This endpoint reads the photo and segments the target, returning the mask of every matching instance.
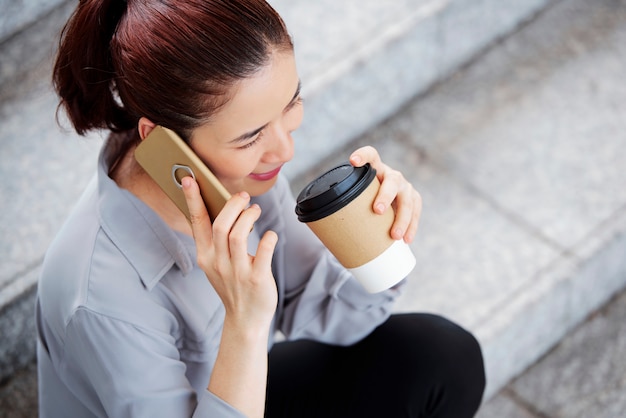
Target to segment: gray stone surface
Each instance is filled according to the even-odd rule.
[[[40,19],[65,0],[0,0],[0,43],[25,27]]]
[[[375,50],[367,61],[353,61],[349,53],[361,35],[344,39],[338,23],[352,11],[367,31],[378,29],[366,10],[382,13],[372,1],[328,5],[327,31],[317,37],[322,51],[309,56],[309,66],[318,63],[339,76],[331,81],[315,81],[319,73],[310,73],[311,85],[302,77],[310,92],[307,117],[314,119],[301,131],[299,157],[292,163],[295,192],[321,171],[346,158],[357,145],[375,144],[386,162],[402,170],[423,194],[424,210],[418,238],[413,245],[419,264],[396,311],[432,311],[444,314],[472,330],[483,344],[489,383],[487,397],[497,395],[482,408],[482,417],[620,416],[625,376],[618,353],[624,351],[623,335],[613,323],[623,324],[623,313],[595,316],[590,323],[606,317],[607,323],[552,353],[540,365],[510,385],[505,385],[560,341],[564,335],[626,284],[626,194],[624,190],[624,132],[626,0],[562,0],[510,37],[376,127],[371,125],[382,116],[368,104],[368,89],[379,104],[407,93],[394,91],[402,85],[416,93],[411,75],[422,56],[431,81],[445,74],[441,62],[470,53],[468,33],[484,36],[483,23],[505,20],[507,8],[537,9],[542,2],[474,2],[475,9],[460,7],[468,2],[460,1],[422,3],[421,13],[416,2],[397,2],[382,19],[392,19],[403,11],[421,24],[407,31],[388,29],[386,48]],[[53,97],[43,87],[0,109],[0,176],[16,180],[2,184],[0,194],[14,196],[15,208],[3,203],[0,217],[0,295],[26,295],[44,250],[92,170],[100,140],[78,141],[55,130],[50,109],[54,107]],[[345,125],[368,131],[349,144],[337,139],[329,127]],[[305,3],[276,1],[288,19],[303,18],[291,7]],[[345,40],[335,56],[326,50],[335,38]],[[319,140],[314,132],[327,132],[334,145]],[[577,393],[572,386],[584,380],[588,384]],[[385,66],[402,70],[382,74]],[[586,360],[585,351],[596,353],[593,360]],[[456,37],[448,38],[447,30],[458,30]],[[416,39],[426,44],[412,50]],[[40,171],[23,171],[33,165]],[[313,22],[313,10],[305,16]],[[28,123],[37,114],[37,123]]]
[[[407,0],[384,6],[373,0],[323,4],[300,1],[289,2],[276,0],[275,4],[294,31],[305,87],[310,83],[311,104],[301,136],[308,139],[298,141],[298,156],[286,171],[293,177],[306,168],[313,166],[337,144],[347,141],[355,132],[344,131],[338,138],[328,132],[320,137],[306,128],[342,130],[341,125],[362,129],[373,124],[392,108],[374,116],[378,109],[398,103],[398,99],[389,96],[392,87],[406,99],[431,82],[443,71],[440,66],[426,60],[422,65],[432,74],[417,84],[404,83],[396,71],[408,71],[406,76],[414,81],[410,68],[400,62],[408,57],[402,51],[424,51],[430,57],[436,56],[432,45],[439,45],[433,37],[446,25],[446,17],[438,15],[452,6],[454,10],[471,7],[468,2],[441,0]],[[1,242],[0,289],[40,262],[46,247],[93,170],[93,157],[99,145],[97,141],[75,141],[75,135],[62,132],[55,124],[53,110],[56,106],[56,99],[49,89],[46,77],[22,83],[9,83],[15,91],[11,99],[2,102],[0,112],[2,127],[0,134],[0,176],[16,180],[0,184],[0,192],[5,196],[16,196],[4,201],[0,217]],[[31,73],[20,64],[19,56],[9,54],[2,67],[9,73]],[[19,39],[5,47],[23,53],[28,50],[28,43],[38,44],[42,35],[36,30],[32,39]],[[523,18],[540,3],[533,2],[534,6],[511,10],[508,25]],[[334,84],[338,80],[353,84],[348,95]],[[55,19],[43,33],[52,39],[53,28],[63,23]],[[46,74],[49,63],[36,64],[35,74]],[[359,121],[351,117],[351,109],[360,103]],[[67,6],[58,9],[59,18],[70,12]],[[469,49],[457,55],[459,61],[468,58]],[[484,45],[486,39],[476,40],[474,51]],[[334,98],[314,99],[320,95],[339,95]],[[412,56],[409,61],[416,63],[421,56]],[[317,151],[307,149],[308,144],[315,144]],[[506,31],[510,26],[501,26],[498,31]],[[454,44],[449,38],[442,45]],[[340,120],[339,115],[347,116],[344,122]],[[409,45],[424,45],[418,49]]]
[[[369,128],[391,115],[413,97],[429,88],[434,82],[445,77],[497,38],[513,30],[519,23],[547,5],[552,0],[530,0],[522,2],[515,0],[408,0],[385,2],[374,0],[359,0],[310,2],[306,0],[272,0],[272,4],[281,12],[292,32],[296,43],[296,52],[302,74],[304,99],[307,115],[302,126],[296,133],[296,157],[295,163],[285,167],[285,172],[292,178],[303,174]]]
[[[30,365],[16,372],[12,379],[4,384],[0,384],[0,418],[33,418],[38,416],[37,381],[37,372],[35,363],[31,363]]]
[[[0,381],[18,369],[33,360],[35,354],[34,333],[34,294],[40,265],[46,249],[95,169],[96,157],[101,141],[95,135],[87,139],[79,139],[75,134],[63,133],[55,121],[56,100],[45,83],[39,82],[21,86],[18,99],[0,103],[0,178],[4,179],[0,184],[0,196],[4,196],[0,204],[0,336]]]
[[[35,21],[25,29],[13,34],[10,39],[0,42],[0,97],[0,103],[5,103],[16,97],[23,96],[24,89],[32,88],[34,84],[39,84],[44,80],[48,82],[51,72],[51,62],[62,26],[73,9],[75,1],[64,1],[48,0],[51,7],[53,3],[60,3],[46,14],[44,18]],[[19,1],[7,0],[13,7],[18,6],[22,3],[30,3],[26,1]],[[0,19],[4,19],[7,15],[0,13]],[[5,28],[0,20],[0,28]],[[4,11],[1,5],[0,10]]]
[[[587,321],[568,336],[553,350],[491,400],[485,403],[476,418],[506,417],[511,418],[570,418],[583,417],[614,418],[623,417],[626,412],[626,362],[623,357],[626,350],[626,331],[623,325],[626,320],[626,292],[622,292],[604,308],[598,311]]]
[[[409,288],[397,308],[401,311],[418,309],[443,313],[475,331],[484,345],[489,379],[488,397],[556,343],[563,335],[626,283],[626,263],[621,255],[626,247],[625,196],[625,143],[616,139],[623,133],[626,93],[621,80],[626,69],[624,33],[626,26],[626,10],[623,2],[607,1],[590,3],[574,1],[561,3],[463,71],[360,139],[357,144],[373,143],[390,164],[402,168],[424,196],[424,210],[419,237],[413,247],[417,254],[419,269],[414,272]]]
[[[476,4],[467,0],[406,0],[383,5],[379,1],[317,2],[276,0],[272,3],[282,12],[294,35],[308,106],[307,117],[297,144],[297,157],[286,171],[292,179],[315,165],[335,148],[392,112],[402,103],[465,60],[496,36],[511,30],[513,26],[548,0],[536,0],[520,5],[514,2],[492,4],[486,0],[480,3],[480,10],[499,9],[498,13],[470,14],[463,18],[463,10],[472,10]],[[3,59],[0,68],[0,124],[0,177],[11,180],[0,183],[0,194],[10,197],[0,203],[0,300],[4,306],[34,284],[32,272],[37,268],[49,243],[94,170],[95,155],[100,145],[99,139],[77,140],[76,136],[59,128],[53,118],[57,101],[49,86],[50,60],[58,32],[75,3],[50,0],[41,2],[3,3],[5,28],[9,14],[16,21],[29,14],[29,7],[40,4],[40,12],[49,11],[47,19],[38,21],[0,44]],[[472,41],[471,26],[490,22],[491,38],[484,31]],[[15,24],[13,32],[25,27]],[[459,46],[457,40],[463,38],[464,44]]]
[[[10,376],[17,370],[26,366],[32,362],[36,352],[36,338],[35,323],[32,319],[34,315],[35,286],[33,286],[23,293],[22,293],[18,299],[0,311],[1,318],[0,323],[0,334],[4,340],[10,341],[14,344],[0,344],[0,376],[4,377]]]
[[[548,416],[585,416],[584,411],[595,411],[593,417],[619,417],[626,413],[626,362],[624,355],[626,351],[626,329],[623,325],[626,321],[626,294],[623,294],[607,308],[596,313],[585,326],[563,340],[555,350],[509,386],[520,398],[531,404]],[[551,396],[542,396],[547,392]]]
[[[441,159],[443,164],[482,194],[490,197],[495,205],[536,230],[538,236],[561,249],[568,249],[589,236],[592,229],[618,211],[626,198],[624,162],[626,143],[619,140],[626,123],[625,85],[621,81],[626,60],[626,33],[623,1],[585,3],[570,7],[560,7],[542,17],[544,24],[517,33],[513,41],[503,43],[496,54],[488,54],[481,58],[481,65],[471,66],[462,83],[448,82],[434,99],[417,102],[411,117],[398,125],[399,135],[409,135],[430,154]]]
[[[396,306],[397,311],[412,311],[416,309],[442,313],[470,328],[475,329],[483,323],[520,288],[526,287],[528,279],[559,256],[558,252],[517,225],[460,181],[423,154],[420,149],[398,137],[388,137],[387,126],[371,132],[333,158],[325,161],[324,169],[348,158],[351,150],[366,144],[375,146],[385,162],[394,167],[399,167],[420,192],[423,200],[423,211],[418,235],[412,247],[416,255],[418,268],[413,272],[408,289]],[[397,119],[393,118],[388,124],[394,125]],[[403,113],[399,118],[411,116]]]
[[[481,406],[475,418],[542,418],[533,413],[531,408],[528,408],[527,406],[516,401],[512,395],[502,393]]]
[[[56,98],[45,88],[24,91],[20,101],[13,101],[0,107],[0,117],[2,121],[2,129],[0,133],[0,177],[7,180],[0,183],[0,196],[12,196],[0,202],[0,289],[39,264],[49,243],[95,170],[96,154],[101,142],[96,139],[78,139],[76,135],[64,135],[55,120]],[[21,110],[16,114],[15,109]]]

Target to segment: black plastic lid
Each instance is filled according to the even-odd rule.
[[[344,163],[330,170],[308,184],[300,193],[297,198],[296,213],[300,222],[312,222],[330,215],[344,207],[357,197],[362,191],[366,189],[375,177],[376,171],[368,164],[362,167],[354,167],[348,163]]]

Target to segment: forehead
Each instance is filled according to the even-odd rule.
[[[284,109],[291,101],[298,87],[299,80],[293,52],[274,52],[267,64],[251,77],[242,80],[235,84],[229,92],[230,100],[213,116],[210,124],[214,130],[222,131],[220,137],[226,140],[232,139],[245,132],[259,128],[281,115]]]

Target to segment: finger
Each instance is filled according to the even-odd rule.
[[[419,213],[413,193],[418,193],[411,188],[411,192],[410,196],[406,196],[406,194],[400,194],[396,200],[395,205],[395,218],[390,232],[392,237],[397,240],[404,239],[406,240],[412,223],[419,217]]]
[[[209,248],[212,243],[212,231],[210,219],[203,200],[200,194],[199,188],[195,180],[192,177],[188,176],[182,179],[183,190],[190,216],[190,221],[194,238],[198,249],[203,251]]]
[[[406,192],[406,187],[408,183],[399,171],[388,169],[384,174],[384,176],[381,181],[381,184],[373,204],[373,209],[376,213],[380,214],[384,213],[387,209],[396,199],[401,200],[407,197],[402,194]]]
[[[278,235],[273,231],[266,231],[259,243],[254,261],[255,265],[255,269],[262,269],[259,271],[263,271],[264,269],[271,268],[271,263],[275,248],[278,241]]]
[[[357,167],[369,163],[376,172],[376,176],[381,184],[381,188],[373,205],[373,209],[376,213],[383,214],[393,201],[398,193],[398,185],[404,180],[400,172],[394,170],[382,162],[381,158],[377,150],[369,145],[356,150],[350,157],[350,161],[352,165]]]
[[[414,195],[414,205],[413,216],[410,224],[404,236],[404,241],[407,243],[412,243],[417,233],[421,216],[422,210],[422,199],[419,193],[416,191]]]
[[[248,204],[250,199],[249,193],[244,192],[240,192],[231,196],[216,218],[212,226],[213,236],[213,244],[217,254],[221,255],[225,261],[231,257],[230,251],[229,236],[235,223]]]
[[[382,162],[379,155],[377,150],[371,146],[366,146],[358,149],[352,153],[349,159],[351,164],[356,167],[360,167],[368,163],[378,171]]]
[[[261,210],[258,204],[253,204],[242,212],[233,227],[229,235],[229,248],[232,259],[236,262],[248,262],[249,258],[248,249],[248,240],[254,224],[257,221],[261,214]]]
[[[387,173],[391,169],[383,163],[377,150],[371,146],[366,146],[358,149],[352,153],[349,159],[351,164],[356,167],[362,166],[368,163],[375,169],[377,177],[381,184],[382,188],[379,192],[373,206],[374,211],[377,213],[382,214],[391,203],[397,194],[397,191],[391,188],[391,184],[384,185],[387,175]]]

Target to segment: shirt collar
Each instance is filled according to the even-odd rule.
[[[108,175],[108,166],[105,155],[106,144],[99,156],[98,170],[99,213],[101,226],[110,239],[133,266],[138,273],[143,284],[147,289],[152,289],[165,274],[175,265],[186,275],[193,269],[193,259],[191,253],[173,230],[149,207],[129,191],[120,188]]]

